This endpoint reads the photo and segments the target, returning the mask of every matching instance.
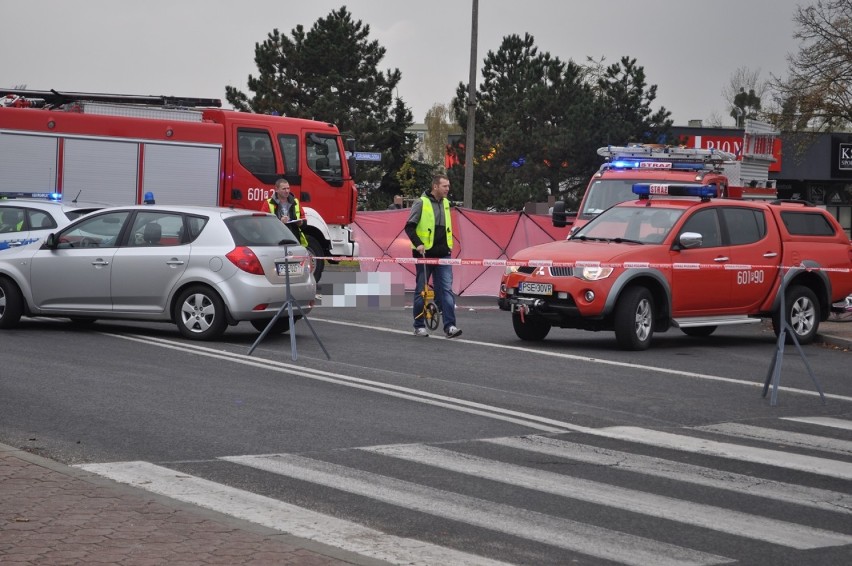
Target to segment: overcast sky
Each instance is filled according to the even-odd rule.
[[[471,26],[471,0],[350,0],[346,2],[273,0],[147,0],[136,2],[109,0],[44,0],[29,2],[5,0],[0,11],[0,88],[24,84],[30,89],[221,98],[226,107],[225,85],[236,86],[250,95],[245,86],[248,74],[258,74],[253,60],[255,43],[262,42],[275,27],[287,34],[300,23],[308,30],[316,20],[345,5],[356,19],[370,26],[370,37],[387,49],[380,69],[398,68],[402,75],[399,93],[420,123],[434,102],[449,103],[459,82],[468,82]],[[644,67],[648,83],[659,85],[653,110],[663,106],[671,112],[676,125],[686,125],[688,120],[721,116],[724,125],[733,125],[721,93],[738,67],[761,71],[761,78],[787,74],[786,55],[799,51],[792,19],[798,2],[791,0],[583,0],[483,0],[479,1],[478,67],[488,51],[496,51],[506,35],[531,33],[540,51],[582,64],[588,56],[614,62],[627,54]]]

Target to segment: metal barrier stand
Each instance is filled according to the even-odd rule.
[[[789,323],[785,294],[786,284],[784,267],[779,269],[780,285],[780,305],[781,313],[779,318],[781,327],[776,344],[776,351],[767,373],[766,380],[763,388],[762,397],[766,397],[771,382],[772,392],[770,398],[770,406],[778,405],[777,392],[780,382],[781,372],[786,336],[788,332],[804,363],[810,377],[819,393],[823,405],[826,404],[824,393],[808,362],[795,333]]]
[[[285,274],[286,301],[279,309],[275,315],[261,333],[248,351],[250,356],[257,346],[266,336],[277,321],[286,309],[289,320],[289,330],[291,346],[291,357],[294,362],[298,358],[296,345],[295,328],[294,309],[296,309],[310,330],[316,340],[329,360],[331,359],[329,354],[310,322],[308,318],[292,295],[289,272],[289,268],[286,268]],[[289,263],[288,255],[288,247],[285,243],[284,250],[285,262]]]

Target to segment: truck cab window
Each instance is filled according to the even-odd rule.
[[[240,129],[238,132],[238,158],[241,164],[252,173],[257,174],[275,174],[275,160],[269,133],[265,131]]]
[[[342,175],[341,155],[339,150],[336,137],[328,136],[322,136],[314,134],[309,134],[306,142],[307,156],[307,161],[310,168],[320,176],[326,178],[336,177],[340,178]]]
[[[295,176],[300,174],[299,161],[299,141],[297,135],[278,135],[278,141],[281,153],[284,160],[284,174],[291,176]]]

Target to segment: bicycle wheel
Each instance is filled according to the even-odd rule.
[[[434,330],[438,328],[440,321],[440,314],[436,305],[430,302],[424,305],[425,319],[426,326],[431,330]]]

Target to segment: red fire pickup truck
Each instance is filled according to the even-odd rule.
[[[649,347],[654,333],[677,327],[690,336],[708,336],[721,326],[754,322],[771,317],[777,335],[783,326],[781,317],[785,315],[799,344],[813,341],[821,321],[827,319],[833,304],[852,294],[852,244],[839,224],[829,213],[805,202],[759,202],[716,198],[718,188],[713,185],[691,184],[677,185],[636,183],[632,188],[637,198],[605,210],[567,239],[528,248],[514,255],[501,281],[498,302],[501,309],[511,312],[515,333],[523,340],[542,341],[553,327],[613,331],[620,348],[639,351]]]

